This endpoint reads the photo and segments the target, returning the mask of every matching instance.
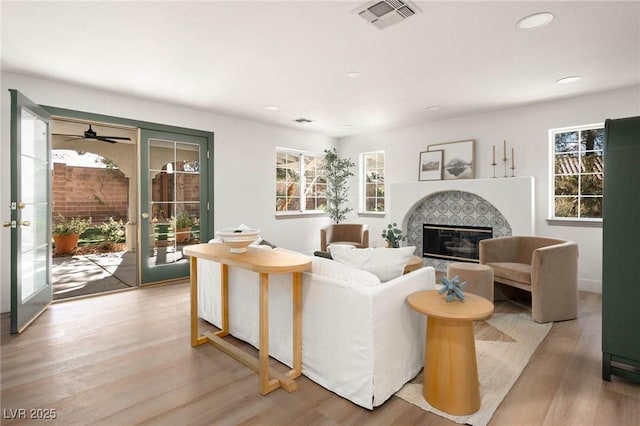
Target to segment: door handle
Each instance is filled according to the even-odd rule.
[[[31,225],[30,221],[20,221],[19,224],[20,226],[27,227]]]
[[[147,219],[149,216],[149,214],[145,212],[146,213],[142,213],[141,216],[143,219]]]
[[[5,228],[10,227],[12,226],[12,222],[3,222],[3,227]]]

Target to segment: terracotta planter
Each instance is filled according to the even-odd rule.
[[[177,228],[175,233],[175,237],[176,243],[182,243],[186,242],[190,240],[191,227],[186,227],[188,228]]]
[[[69,234],[67,235],[53,235],[55,246],[55,254],[65,254],[72,253],[78,245],[79,234]]]

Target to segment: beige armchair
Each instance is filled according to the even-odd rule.
[[[369,230],[368,225],[362,224],[331,224],[322,228],[320,233],[321,241],[321,251],[327,251],[327,246],[331,244],[349,244],[359,248],[365,248],[369,247]]]
[[[573,319],[577,317],[577,275],[578,245],[573,242],[544,237],[524,236],[514,236],[488,239],[480,241],[480,263],[488,265],[494,270],[494,282],[518,288],[530,292],[532,301],[532,319],[540,323]]]

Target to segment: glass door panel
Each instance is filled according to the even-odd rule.
[[[142,150],[143,165],[142,170],[148,170],[142,181],[146,183],[141,193],[143,212],[142,218],[143,246],[142,274],[144,283],[161,281],[189,276],[189,263],[182,251],[184,246],[200,243],[202,220],[205,206],[201,201],[205,192],[202,183],[202,166],[205,162],[207,138],[155,131],[143,130],[141,139],[143,143]]]
[[[15,90],[11,90],[11,141],[13,156],[12,160],[11,209],[11,314],[11,333],[22,332],[52,301],[51,270],[50,189],[49,165],[50,161],[50,117],[47,112]]]

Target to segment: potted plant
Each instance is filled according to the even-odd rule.
[[[92,224],[92,218],[84,219],[77,217],[73,217],[70,219],[65,218],[63,215],[59,214],[58,219],[54,224],[52,233],[55,245],[55,254],[64,254],[71,253],[77,246],[79,237]]]
[[[354,174],[350,171],[355,165],[350,158],[340,158],[335,148],[331,150],[325,149],[325,158],[324,165],[327,184],[327,190],[326,194],[327,202],[326,211],[334,222],[338,223],[346,218],[346,214],[352,210],[344,205],[348,200],[347,196],[349,191],[348,180]]]
[[[402,234],[402,229],[397,228],[397,222],[392,224],[388,224],[387,229],[382,230],[382,238],[387,242],[387,246],[393,248],[399,248],[400,241],[404,241],[407,237]]]
[[[195,222],[195,218],[191,217],[188,213],[184,212],[176,217],[172,217],[172,223],[175,233],[176,244],[190,240],[190,234],[191,228]]]

